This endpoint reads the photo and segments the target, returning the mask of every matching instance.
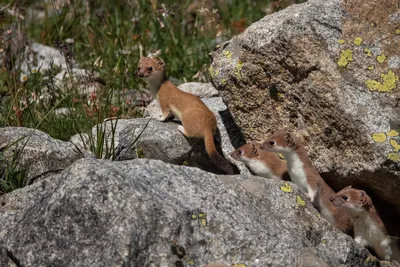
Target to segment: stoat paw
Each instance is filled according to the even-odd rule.
[[[357,236],[354,238],[355,242],[364,247],[365,247],[369,244],[368,243],[362,236]]]

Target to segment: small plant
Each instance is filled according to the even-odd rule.
[[[10,161],[3,158],[4,157],[0,158],[0,195],[4,194],[23,187],[28,185],[28,174],[27,170],[18,165],[19,160],[22,149],[16,149],[11,160]]]

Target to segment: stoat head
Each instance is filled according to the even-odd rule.
[[[369,199],[365,191],[352,188],[351,186],[348,186],[330,197],[330,201],[336,206],[345,208],[350,209],[356,211],[361,211],[366,204],[368,203],[368,199]]]
[[[269,138],[269,139],[262,144],[262,149],[268,151],[282,153],[287,153],[295,150],[299,147],[301,146],[301,142],[299,138],[298,138],[293,134],[288,132],[280,131],[275,133]]]
[[[137,72],[138,77],[145,79],[147,81],[158,81],[164,79],[165,75],[165,64],[163,60],[161,58],[157,57],[142,57],[139,61],[138,65]]]
[[[258,159],[260,155],[260,152],[262,152],[260,148],[261,144],[255,143],[248,143],[240,147],[231,153],[231,156],[235,159],[241,161],[247,161],[253,159]]]

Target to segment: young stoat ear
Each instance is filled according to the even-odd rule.
[[[160,57],[154,57],[155,60],[156,58],[157,64],[159,64],[160,66],[164,66],[165,63],[164,62]]]
[[[360,197],[359,195],[360,202],[361,202],[363,206],[367,204],[368,200],[367,196],[365,191],[361,190],[360,193]]]
[[[288,147],[295,148],[297,147],[297,145],[294,138],[293,137],[291,133],[287,132],[284,135],[284,139],[286,142],[288,146]]]

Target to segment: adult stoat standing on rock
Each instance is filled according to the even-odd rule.
[[[217,129],[217,124],[215,115],[198,97],[182,91],[169,81],[166,74],[164,61],[158,57],[142,57],[139,62],[137,70],[138,76],[147,82],[153,98],[157,99],[160,105],[162,112],[162,117],[161,121],[165,121],[170,119],[177,118],[183,123],[178,126],[178,130],[188,137],[204,138],[205,146],[207,153],[218,168],[229,174],[233,174],[234,170],[228,161],[218,153],[215,146],[214,139],[214,135]]]
[[[259,176],[281,180],[290,180],[287,168],[285,161],[280,158],[277,154],[273,152],[269,152],[261,149],[261,144],[257,143],[247,143],[237,149],[230,154],[234,159],[242,162],[255,174]]]
[[[365,247],[371,247],[380,259],[390,261],[392,252],[390,244],[391,242],[390,238],[383,223],[374,206],[370,197],[364,191],[355,189],[348,186],[330,197],[330,201],[335,205],[346,209],[351,215],[354,226],[354,238],[357,243]]]
[[[335,193],[329,185],[321,177],[308,156],[307,152],[301,143],[300,139],[288,132],[284,132],[280,131],[272,135],[262,146],[263,149],[273,152],[282,153],[287,162],[288,170],[291,180],[299,186],[301,190],[309,196],[313,204],[325,219],[337,228],[350,235],[352,234],[352,226],[349,215],[344,209],[337,207],[330,201],[330,197]]]

